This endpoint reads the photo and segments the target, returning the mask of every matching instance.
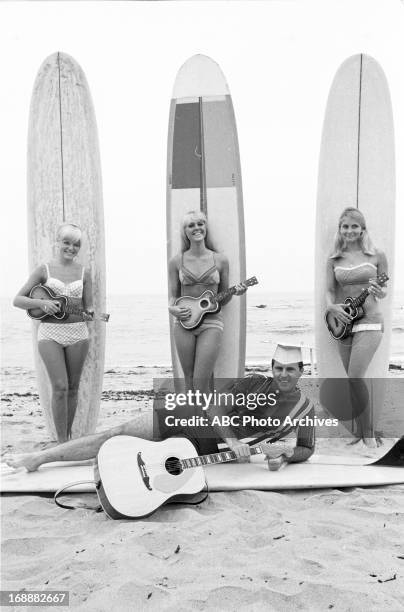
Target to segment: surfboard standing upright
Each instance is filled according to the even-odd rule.
[[[47,58],[41,66],[35,81],[30,110],[28,140],[28,180],[27,184],[29,255],[30,270],[51,259],[57,227],[65,221],[79,225],[83,233],[82,247],[78,258],[79,262],[90,269],[93,286],[93,303],[96,312],[105,312],[105,253],[101,171],[96,122],[89,88],[83,71],[74,59],[63,53],[55,53]],[[93,432],[98,418],[104,365],[105,323],[99,320],[89,323],[90,344],[80,383],[78,405],[72,432],[74,437]],[[33,322],[35,361],[40,399],[50,434],[56,436],[51,409],[51,388],[45,367],[38,353],[36,339],[38,323]]]
[[[380,66],[372,57],[361,54],[350,57],[342,64],[335,77],[329,95],[323,128],[319,168],[316,232],[316,252],[315,259],[316,281],[316,312],[315,323],[318,372],[321,378],[341,378],[346,376],[338,351],[337,343],[330,335],[324,322],[326,283],[326,262],[333,244],[340,214],[346,206],[357,207],[365,216],[370,235],[375,245],[386,253],[389,268],[388,297],[379,303],[384,319],[384,330],[383,339],[371,362],[366,377],[383,378],[388,374],[390,348],[394,270],[395,198],[395,165],[393,121],[390,97],[386,78]]]
[[[175,82],[169,117],[167,184],[167,260],[180,251],[180,223],[185,213],[191,210],[201,210],[208,216],[209,232],[216,249],[228,257],[230,270],[229,285],[233,285],[245,279],[245,242],[241,174],[237,133],[232,101],[226,81],[218,65],[211,59],[202,55],[194,55],[180,68]],[[221,350],[217,360],[214,374],[215,378],[241,377],[245,372],[246,300],[243,296],[232,300],[224,307],[224,333]],[[173,320],[170,324],[172,360],[175,378],[183,378],[173,335]]]

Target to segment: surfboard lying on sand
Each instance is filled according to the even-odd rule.
[[[180,224],[185,213],[191,210],[202,210],[207,215],[209,235],[216,250],[224,253],[229,261],[229,286],[246,279],[244,225],[241,174],[236,126],[232,102],[228,86],[218,65],[211,59],[203,55],[194,55],[180,68],[175,82],[170,110],[168,141],[167,189],[167,256],[169,261],[181,249]],[[214,373],[215,378],[240,377],[244,375],[246,330],[246,300],[244,296],[235,298],[223,308],[224,322],[224,334]],[[183,377],[173,337],[173,320],[170,321],[172,359],[175,379]]]
[[[252,457],[251,463],[240,464],[230,463],[209,466],[204,469],[210,491],[225,491],[250,489],[271,490],[303,489],[377,486],[404,483],[404,438],[390,447],[386,446],[384,456],[380,451],[375,463],[365,464],[368,460],[364,458],[361,465],[357,464],[359,457],[315,455],[307,462],[289,465],[277,472],[269,471],[263,457]],[[90,484],[77,485],[68,491],[73,492],[94,492],[94,471],[91,461],[82,463],[72,462],[48,464],[40,467],[37,472],[27,473],[24,469],[14,472],[4,464],[1,464],[1,493],[25,493],[54,492],[69,483],[81,481],[91,481]]]
[[[318,373],[321,378],[346,376],[337,348],[337,341],[332,339],[324,323],[326,282],[326,263],[336,235],[339,217],[345,207],[355,207],[364,213],[370,236],[375,246],[386,253],[389,268],[388,297],[379,302],[384,318],[384,332],[383,339],[373,358],[366,376],[384,378],[388,373],[390,350],[394,272],[395,200],[395,160],[393,119],[389,90],[385,75],[379,64],[370,55],[358,54],[347,59],[340,67],[335,77],[329,94],[323,128],[319,167],[317,207],[315,267],[316,275],[315,302],[316,306],[315,325]]]
[[[79,225],[83,233],[82,246],[77,260],[90,270],[93,289],[94,312],[105,312],[105,253],[101,171],[96,122],[90,93],[84,73],[74,59],[64,53],[55,53],[47,58],[40,68],[35,81],[31,102],[28,139],[28,216],[29,262],[30,270],[52,259],[57,227],[65,221]],[[73,426],[73,437],[93,432],[97,424],[100,402],[104,364],[105,324],[98,320],[88,324],[90,336],[90,346],[80,382],[78,406]],[[56,440],[56,435],[50,407],[51,390],[47,373],[38,352],[36,339],[38,323],[33,322],[33,333],[35,361],[40,399],[49,432]]]

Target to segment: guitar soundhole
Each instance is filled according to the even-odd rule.
[[[200,301],[200,307],[203,309],[207,309],[211,303],[205,298]]]
[[[170,457],[166,459],[165,463],[165,467],[168,472],[172,475],[177,475],[181,474],[183,470],[182,469],[179,459],[175,457]]]

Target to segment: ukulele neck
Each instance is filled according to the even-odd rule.
[[[80,304],[76,303],[70,299],[68,299],[66,305],[65,310],[68,314],[83,315],[85,311],[81,304],[80,300]]]
[[[235,294],[236,292],[236,288],[237,287],[233,286],[229,288],[216,294],[215,298],[218,303],[220,303],[228,297]]]
[[[352,305],[356,308],[358,308],[362,306],[370,293],[369,288],[367,288],[362,290],[360,294],[356,298],[352,299]]]

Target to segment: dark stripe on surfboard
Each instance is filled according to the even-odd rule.
[[[205,152],[204,131],[203,104],[202,97],[199,97],[198,105],[199,107],[199,131],[200,165],[200,210],[207,216],[207,203],[206,180],[206,167]]]
[[[203,142],[203,152],[209,151],[208,158],[204,153],[204,175],[208,188],[223,187],[234,187],[239,173],[237,162],[237,142],[234,135],[234,128],[231,122],[233,112],[230,95],[220,100],[202,100]],[[172,189],[201,189],[201,145],[200,128],[201,114],[199,101],[190,103],[176,104],[175,108],[172,162]]]

